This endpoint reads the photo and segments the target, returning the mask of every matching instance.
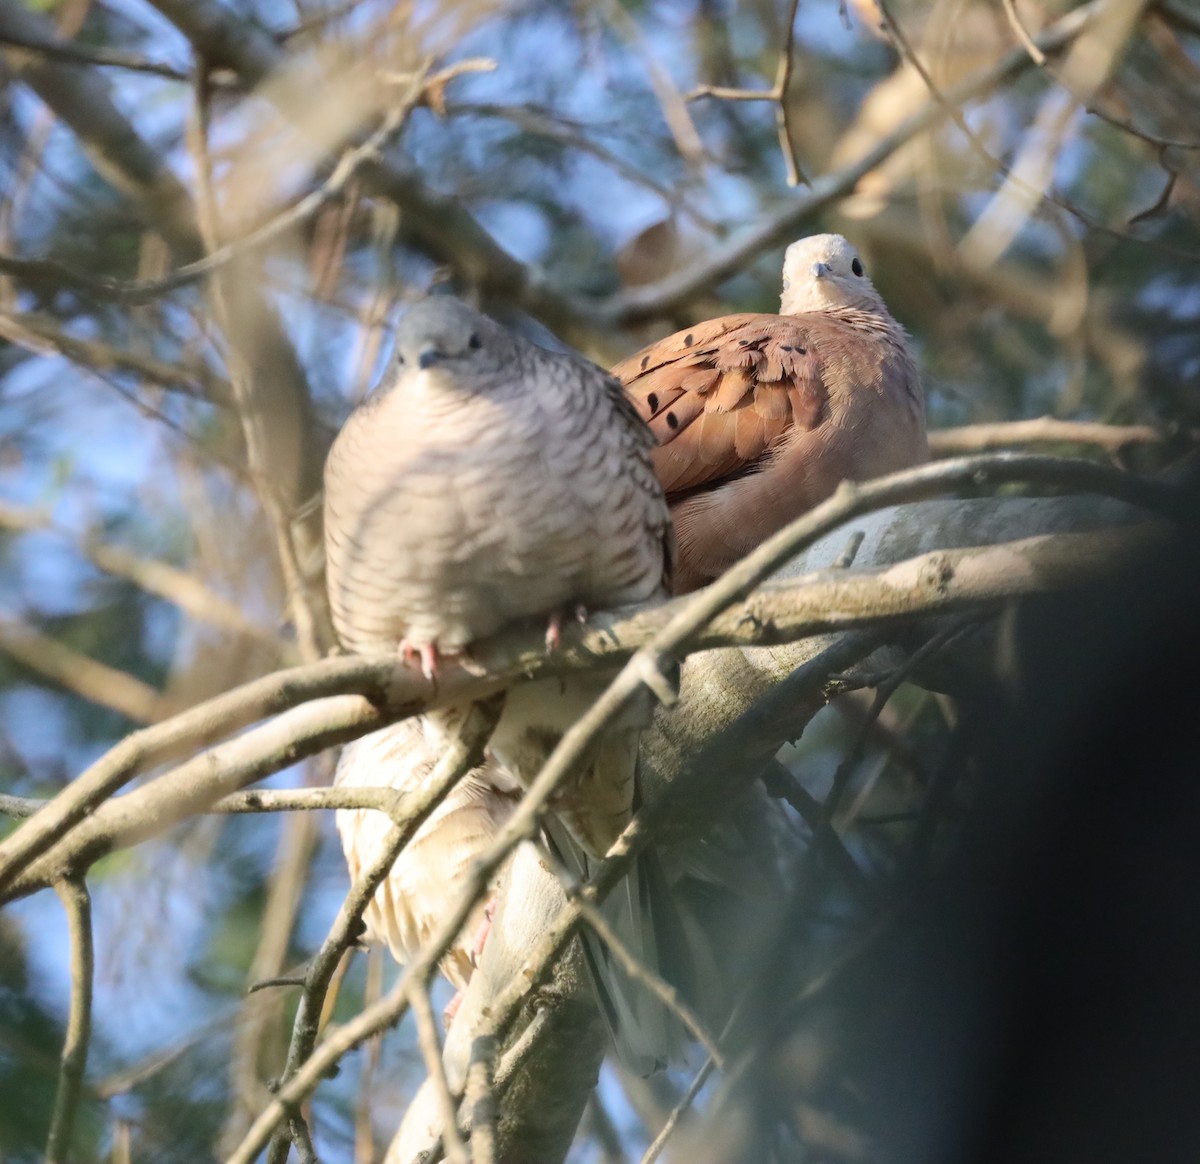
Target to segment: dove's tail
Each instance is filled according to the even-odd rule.
[[[619,959],[586,923],[581,933],[588,969],[612,1046],[624,1067],[642,1077],[681,1060],[687,1045],[687,1033],[680,1018],[643,981],[628,973]],[[682,925],[672,910],[669,885],[656,853],[642,852],[626,875],[614,888],[598,908],[616,936],[641,967],[661,978],[663,965],[673,960],[685,941]],[[548,843],[565,868],[580,881],[588,880],[596,864],[562,822],[549,816],[544,824]]]

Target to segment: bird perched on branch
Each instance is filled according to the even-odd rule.
[[[673,546],[668,511],[651,464],[652,435],[610,375],[576,355],[542,350],[456,300],[439,296],[410,307],[398,328],[395,361],[385,383],[350,416],[331,449],[324,474],[327,581],[335,627],[342,644],[360,653],[401,652],[433,678],[439,659],[519,621],[545,619],[552,647],[562,615],[581,608],[605,610],[666,597]],[[478,853],[507,814],[506,802],[472,775],[425,827],[423,858],[415,848],[402,856],[367,920],[374,932],[407,956],[459,890],[451,878],[430,877],[424,866],[435,842]],[[649,716],[649,693],[606,728],[551,806],[570,832],[559,844],[582,850],[569,865],[603,856],[632,816],[637,735]],[[611,676],[590,674],[519,685],[510,692],[488,747],[498,770],[489,779],[530,784],[557,741],[603,691]],[[430,711],[417,728],[402,728],[388,741],[363,742],[344,759],[338,781],[350,784],[378,760],[397,763],[389,778],[410,787],[461,720],[461,708]],[[363,814],[346,814],[339,822],[352,869],[370,861],[358,848],[378,846]],[[635,912],[630,908],[625,937],[642,950]],[[451,957],[448,977],[463,979],[461,948]],[[436,860],[446,872],[466,866],[438,852]]]
[[[903,330],[889,314],[852,246],[839,235],[819,235],[796,242],[786,251],[781,315],[739,314],[697,325],[655,343],[612,369],[662,444],[650,454],[679,531],[673,589],[680,594],[704,584],[777,530],[831,493],[842,479],[865,479],[926,460],[925,413],[920,379]],[[367,916],[368,925],[401,958],[410,957],[456,895],[452,881],[428,877],[421,847],[439,846],[434,867],[451,877],[488,844],[511,811],[504,766],[494,758],[451,793],[439,817],[433,818],[399,859]],[[343,753],[338,783],[416,786],[437,751],[417,724],[410,722],[373,734]],[[371,861],[363,849],[382,840],[366,830],[367,813],[339,813],[339,825],[352,870]],[[444,968],[460,988],[471,967],[469,934]],[[720,871],[691,860],[688,876],[719,879]],[[330,567],[334,609],[359,602],[336,595],[336,565]],[[350,473],[364,457],[355,452],[342,462]],[[642,905],[630,896],[628,914],[635,917]],[[642,1067],[662,1057],[642,1053]],[[648,1031],[643,1052],[659,1035]],[[390,629],[393,644],[406,632]]]
[[[842,480],[863,480],[926,461],[925,408],[919,373],[904,330],[893,318],[872,283],[855,248],[839,234],[821,234],[794,242],[785,252],[781,314],[733,314],[678,331],[619,363],[612,369],[661,443],[654,456],[655,471],[669,498],[679,547],[674,590],[680,594],[705,585],[783,526],[831,494]]]
[[[671,556],[671,523],[649,458],[654,440],[611,376],[578,356],[543,350],[456,300],[438,296],[413,305],[399,324],[394,365],[387,382],[350,416],[335,441],[324,468],[327,581],[335,629],[343,645],[361,653],[397,652],[418,658],[431,679],[440,654],[455,653],[515,622],[546,619],[551,645],[563,614],[580,608],[607,609],[665,597]],[[492,751],[523,784],[533,779],[553,744],[606,686],[604,678],[582,676],[523,685],[511,692],[491,743]],[[601,856],[629,820],[638,723],[630,721],[599,738],[580,777],[560,795],[558,807],[585,850]],[[454,710],[429,714],[431,724],[456,722]]]

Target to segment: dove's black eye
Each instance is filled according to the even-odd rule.
[[[469,348],[474,349],[478,349],[482,346],[482,342],[478,334],[473,333],[469,338],[468,343]]]
[[[853,274],[861,277],[864,273],[863,267],[859,259],[855,258],[852,262],[851,267]]]

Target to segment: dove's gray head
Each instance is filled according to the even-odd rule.
[[[516,341],[512,335],[495,322],[449,295],[424,298],[412,305],[402,318],[396,330],[394,360],[399,371],[438,369],[445,372],[452,383],[471,384],[478,377],[489,377],[511,365]]]
[[[835,307],[851,307],[868,310],[887,311],[881,298],[868,277],[858,252],[843,236],[836,234],[821,234],[799,240],[790,245],[785,253],[781,310],[782,314],[796,314],[809,311],[823,311]]]

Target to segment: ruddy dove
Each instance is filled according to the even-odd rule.
[[[673,588],[681,594],[707,584],[781,527],[830,495],[842,480],[863,480],[926,461],[925,406],[919,373],[903,328],[892,317],[866,273],[858,251],[841,235],[821,234],[795,241],[785,252],[781,314],[736,313],[678,331],[617,364],[613,370],[661,443],[654,455],[655,471],[669,498],[679,554]]]

